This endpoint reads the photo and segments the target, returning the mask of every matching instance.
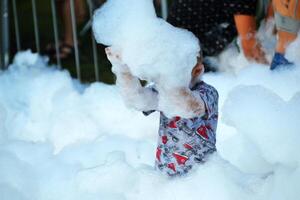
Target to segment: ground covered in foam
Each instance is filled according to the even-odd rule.
[[[220,97],[219,107],[220,117],[217,135],[217,144],[218,152],[205,164],[196,169],[187,177],[172,179],[163,176],[154,170],[154,163],[158,122],[158,113],[145,118],[141,113],[125,108],[116,87],[99,83],[84,85],[72,79],[67,71],[62,71],[48,65],[42,58],[29,52],[24,52],[17,55],[13,63],[7,71],[0,72],[0,200],[55,200],[59,199],[74,200],[134,200],[161,199],[236,200],[244,199],[259,200],[294,200],[299,199],[300,170],[299,166],[300,136],[300,65],[293,53],[296,65],[290,70],[269,71],[266,66],[250,64],[236,74],[224,72],[204,75],[204,80],[218,89]]]

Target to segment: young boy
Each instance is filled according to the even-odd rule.
[[[202,63],[202,59],[198,57],[198,62],[191,72],[191,80],[190,89],[180,88],[170,92],[178,98],[168,98],[169,105],[176,105],[180,104],[180,106],[174,106],[175,112],[182,113],[189,113],[188,117],[176,116],[169,119],[164,113],[163,106],[160,106],[160,94],[166,92],[160,81],[156,82],[158,90],[148,87],[142,87],[138,78],[133,76],[126,64],[122,63],[121,54],[110,47],[106,51],[107,56],[113,66],[112,70],[117,75],[117,80],[116,84],[119,86],[122,95],[126,104],[138,110],[143,111],[147,115],[156,110],[160,110],[160,120],[158,146],[156,152],[156,168],[170,176],[174,176],[183,175],[190,171],[194,165],[205,162],[208,156],[216,150],[216,131],[218,116],[218,94],[216,89],[200,80],[201,75],[204,71],[204,67]]]

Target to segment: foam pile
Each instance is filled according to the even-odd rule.
[[[200,49],[197,38],[190,32],[186,30],[174,27],[162,19],[157,17],[155,11],[152,0],[108,0],[104,5],[95,12],[93,25],[93,29],[97,42],[119,49],[122,54],[122,59],[129,67],[133,75],[137,76],[141,79],[162,84],[166,87],[188,87],[191,76],[191,71],[196,63],[196,58]]]
[[[90,200],[103,199],[107,200],[170,199],[177,199],[230,200],[244,199],[255,200],[296,200],[300,194],[298,188],[300,178],[299,159],[300,101],[300,67],[297,63],[292,69],[273,72],[260,65],[251,65],[239,72],[238,77],[225,73],[204,75],[205,81],[215,86],[220,94],[220,119],[217,135],[217,143],[218,153],[188,176],[184,178],[170,180],[153,169],[154,164],[158,121],[158,114],[146,117],[140,113],[126,108],[122,102],[116,87],[98,83],[83,85],[70,77],[69,73],[47,65],[46,60],[29,52],[18,53],[9,70],[0,72],[0,193],[2,200],[35,200],[78,199]]]

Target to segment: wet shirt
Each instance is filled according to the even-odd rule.
[[[168,118],[161,112],[160,116],[160,120],[158,144],[156,152],[156,159],[155,164],[157,169],[170,176],[182,175],[187,173],[194,165],[205,162],[208,156],[212,153],[216,151],[216,132],[218,117],[218,94],[215,88],[203,82],[199,82],[192,89],[193,93],[198,94],[204,102],[206,107],[206,114],[202,117],[197,117],[189,119],[182,118],[178,116],[170,119]]]

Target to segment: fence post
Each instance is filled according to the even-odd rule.
[[[58,67],[61,68],[61,60],[59,54],[60,56],[59,47],[59,41],[57,21],[56,5],[55,2],[57,0],[51,0],[51,9],[52,15],[53,29],[54,33],[55,47],[57,63]]]
[[[77,78],[81,81],[81,73],[80,66],[79,53],[78,44],[77,31],[76,20],[75,11],[74,0],[70,0],[71,19],[72,23],[73,38],[75,54],[75,61],[77,74]]]
[[[0,10],[1,15],[1,19],[2,23],[1,24],[2,28],[1,35],[2,36],[1,41],[1,58],[0,69],[1,67],[4,69],[8,67],[9,61],[9,19],[8,4],[8,0],[1,0],[1,12]]]
[[[92,45],[93,55],[95,71],[95,75],[96,81],[99,81],[100,80],[99,75],[99,68],[98,61],[97,48],[93,33],[91,33]],[[94,5],[93,7],[93,2],[91,0],[87,0],[88,5],[89,9],[90,18],[90,22],[92,22],[93,13]],[[90,27],[91,29],[91,26]]]
[[[32,0],[32,11],[33,15],[34,27],[35,36],[36,48],[37,52],[40,53],[40,46],[39,33],[38,22],[37,15],[36,4],[36,0]]]
[[[161,6],[162,14],[162,18],[166,20],[168,15],[167,0],[161,0]]]
[[[12,0],[13,11],[14,21],[15,29],[15,33],[16,41],[17,51],[20,51],[21,49],[20,34],[19,28],[18,15],[17,9],[16,0]]]

